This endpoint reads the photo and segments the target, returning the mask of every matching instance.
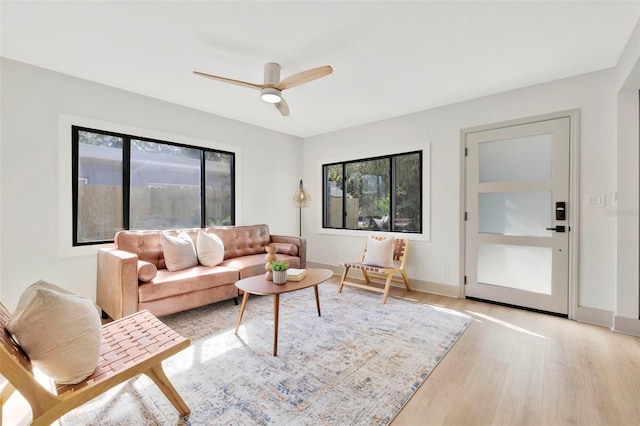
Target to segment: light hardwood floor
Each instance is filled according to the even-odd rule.
[[[611,332],[608,328],[581,323],[562,318],[479,302],[394,289],[392,295],[469,313],[475,316],[474,321],[393,421],[391,426],[418,425],[640,425],[640,338]]]

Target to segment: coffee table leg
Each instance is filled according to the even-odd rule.
[[[274,294],[274,339],[273,356],[277,356],[278,331],[279,309],[279,294]]]
[[[316,285],[315,284],[314,289],[316,302],[317,308],[318,316],[321,316],[321,311],[320,306],[319,295],[318,286]]]
[[[250,293],[246,291],[244,293],[242,302],[239,314],[236,325],[235,332],[234,334],[237,335],[238,331],[241,321],[246,305]]]

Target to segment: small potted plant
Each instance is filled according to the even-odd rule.
[[[273,284],[285,284],[287,280],[287,269],[289,268],[289,264],[287,261],[281,260],[280,261],[276,260],[271,263],[271,269],[273,273]]]

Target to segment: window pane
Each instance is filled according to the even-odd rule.
[[[324,222],[324,226],[328,228],[343,228],[343,223],[342,221],[344,216],[343,205],[343,179],[342,172],[343,168],[342,164],[324,166],[325,194],[325,200],[324,207],[325,213]]]
[[[478,194],[478,231],[482,233],[488,233],[508,235],[551,237],[553,232],[546,230],[552,225],[552,191],[523,191],[521,192],[490,192]]]
[[[479,183],[533,180],[531,181],[551,179],[552,152],[552,133],[530,136],[479,143],[479,163],[480,167],[479,178]]]
[[[394,231],[421,232],[421,224],[422,210],[421,206],[422,180],[421,168],[422,162],[420,152],[395,157],[395,208]]]
[[[77,243],[83,243],[108,240],[112,240],[116,232],[123,229],[122,203],[123,147],[123,138],[84,131],[78,131],[78,157],[77,234],[75,239]]]
[[[186,147],[132,139],[131,144],[130,188],[130,229],[164,229],[200,227],[201,219],[200,150]]]
[[[478,248],[477,271],[479,283],[517,289],[544,294],[551,294],[552,278],[552,247],[537,247],[506,245],[486,243],[479,243]]]
[[[205,154],[205,167],[206,203],[205,207],[206,217],[206,226],[221,225],[230,225],[233,223],[232,218],[233,194],[232,180],[233,164],[233,155],[223,153],[206,151]]]
[[[390,158],[384,158],[375,160],[354,162],[346,164],[347,197],[358,201],[347,204],[346,229],[361,229],[390,230],[389,200]]]

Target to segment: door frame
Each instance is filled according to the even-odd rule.
[[[571,109],[547,114],[533,116],[461,129],[460,134],[460,207],[460,237],[459,290],[458,294],[459,298],[465,298],[466,294],[465,280],[466,272],[466,228],[465,224],[466,200],[466,166],[465,145],[467,134],[470,133],[520,125],[568,117],[570,121],[569,136],[569,200],[568,216],[570,225],[569,240],[568,314],[568,319],[576,319],[578,308],[579,248],[579,231],[580,227],[579,220],[580,207],[579,176],[579,129],[580,109]]]

